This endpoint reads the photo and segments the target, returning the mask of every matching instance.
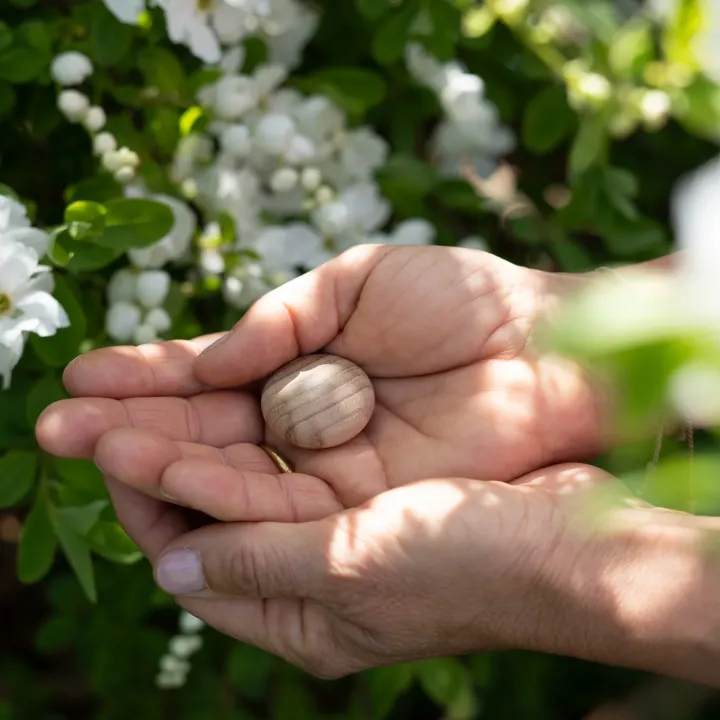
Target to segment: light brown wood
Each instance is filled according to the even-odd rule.
[[[279,369],[268,380],[262,393],[261,406],[263,416],[270,430],[290,444],[307,449],[323,449],[341,445],[356,436],[365,428],[373,413],[375,405],[374,390],[370,380],[363,370],[353,363],[341,357],[325,354],[315,354],[298,358]]]

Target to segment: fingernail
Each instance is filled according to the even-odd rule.
[[[107,475],[106,471],[105,470],[102,466],[97,457],[93,457],[93,462],[99,470],[103,475]]]
[[[200,555],[196,552],[188,549],[177,549],[169,551],[160,557],[156,566],[155,577],[160,588],[172,595],[185,595],[200,592],[206,588]]]

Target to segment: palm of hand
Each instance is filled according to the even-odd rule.
[[[452,476],[486,480],[509,480],[538,467],[563,460],[567,449],[580,454],[598,439],[590,392],[575,368],[532,357],[526,347],[532,323],[546,301],[542,276],[483,253],[433,247],[392,249],[375,247],[347,254],[264,298],[249,314],[244,326],[208,357],[193,362],[208,341],[104,350],[82,358],[67,372],[67,386],[77,398],[52,407],[38,425],[40,442],[56,454],[95,458],[105,473],[151,495],[164,495],[223,520],[265,520],[308,519],[362,503],[385,490],[423,478]],[[264,437],[290,458],[297,475],[278,478],[268,457],[254,445],[266,435],[256,395],[234,388],[260,379],[297,354],[322,350],[348,357],[372,377],[377,399],[376,412],[364,432],[342,447],[315,452],[288,447],[272,437]]]

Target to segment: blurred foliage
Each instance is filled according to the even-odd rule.
[[[87,133],[61,118],[48,67],[60,50],[80,49],[98,66],[92,91],[109,113],[108,130],[142,157],[141,173],[151,191],[173,192],[164,171],[179,140],[204,122],[193,92],[207,78],[187,50],[168,42],[160,13],[139,29],[117,23],[98,0],[43,3],[32,0],[5,0],[0,14],[0,178],[26,204],[35,223],[54,230],[53,260],[58,276],[57,295],[71,316],[72,326],[51,338],[33,340],[0,404],[0,508],[9,508],[25,525],[20,545],[0,544],[0,610],[7,619],[0,656],[0,719],[5,720],[72,718],[328,720],[518,718],[558,720],[582,717],[599,703],[628,691],[644,680],[642,674],[530,653],[494,653],[376,670],[333,683],[315,681],[285,663],[208,631],[185,688],[163,693],[154,686],[158,661],[177,625],[177,609],[154,586],[149,568],[116,523],[100,475],[91,463],[50,458],[37,451],[31,427],[44,407],[63,396],[62,367],[82,350],[104,344],[103,315],[105,285],[130,237],[137,248],[163,237],[170,221],[165,207],[147,200],[121,199],[119,186],[96,168]],[[378,180],[398,219],[424,217],[439,229],[438,243],[450,245],[467,234],[483,236],[492,252],[522,265],[571,272],[662,257],[673,248],[669,199],[677,180],[715,155],[720,134],[720,88],[702,73],[690,48],[694,1],[681,0],[681,11],[662,26],[631,2],[470,0],[318,0],[322,23],[291,83],[303,91],[324,91],[358,124],[369,123],[391,143],[392,156]],[[419,41],[442,60],[457,58],[484,80],[487,94],[520,141],[505,163],[515,171],[510,188],[439,176],[427,153],[428,134],[442,113],[435,97],[410,80],[402,58],[410,40]],[[686,361],[718,352],[693,335],[674,332],[638,333],[647,318],[622,324],[608,307],[643,310],[644,304],[617,298],[602,305],[576,308],[554,340],[561,349],[609,371],[625,390],[628,423],[654,423],[663,415],[662,392],[673,370]],[[215,294],[200,287],[189,300],[178,276],[174,294],[174,335],[183,338],[225,327],[235,319]],[[664,504],[687,508],[688,501],[675,481],[685,468],[681,454],[660,470],[648,496]],[[606,460],[608,468],[633,473],[651,456],[652,446],[644,441]],[[708,456],[695,463],[709,499],[717,467],[708,437]],[[667,111],[643,102],[651,90],[668,101]],[[717,717],[719,706],[695,717]]]

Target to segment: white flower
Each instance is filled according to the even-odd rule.
[[[347,134],[342,145],[340,160],[341,165],[348,177],[354,180],[368,180],[376,170],[383,166],[387,160],[389,149],[387,144],[382,138],[369,128],[360,128]]]
[[[105,329],[108,335],[114,340],[118,342],[129,342],[140,325],[142,313],[139,307],[132,303],[124,301],[119,301],[110,305],[106,314],[105,323]]]
[[[40,259],[48,253],[50,242],[50,238],[48,234],[38,228],[32,227],[25,207],[20,203],[9,197],[0,195],[0,245],[8,241],[21,243],[35,250]]]
[[[208,275],[217,276],[221,274],[225,271],[226,264],[222,253],[215,248],[202,248],[199,255],[198,264],[202,271]]]
[[[185,659],[199,651],[204,641],[200,635],[194,634],[192,635],[179,635],[172,638],[169,644],[169,649],[172,654],[178,658]]]
[[[317,151],[314,142],[310,139],[300,134],[294,134],[291,138],[284,153],[284,158],[289,164],[298,165],[302,165],[312,161],[315,157]]]
[[[170,287],[171,278],[167,272],[159,270],[141,272],[137,277],[136,293],[138,302],[147,309],[155,308],[161,305],[167,297]]]
[[[143,345],[153,343],[158,340],[158,336],[154,327],[147,323],[143,323],[136,328],[133,334],[133,343],[136,345]]]
[[[172,210],[174,217],[174,224],[169,233],[163,238],[147,248],[133,249],[128,252],[128,256],[135,267],[146,269],[160,268],[170,261],[177,260],[183,256],[189,248],[197,223],[196,216],[185,203],[173,197],[162,194],[149,195],[149,199],[165,203]]]
[[[282,154],[288,150],[291,141],[295,133],[295,128],[293,120],[287,115],[277,113],[273,113],[263,117],[258,124],[256,130],[256,141],[261,149],[268,153],[278,155]]]
[[[214,88],[214,106],[217,113],[221,118],[228,120],[235,120],[240,118],[249,110],[255,107],[260,100],[257,88],[251,77],[243,75],[227,75],[219,80]],[[201,103],[204,96],[200,96]]]
[[[53,285],[52,278],[47,268],[40,266],[38,254],[33,248],[16,241],[4,239],[0,240],[0,347],[5,348],[2,352],[0,371],[5,389],[9,386],[13,369],[22,355],[25,334],[32,333],[44,337],[53,336],[59,329],[69,327],[69,319],[66,312],[51,293]]]
[[[400,223],[394,230],[389,239],[389,244],[400,245],[423,245],[430,244],[434,241],[436,234],[436,228],[429,222],[422,219],[411,219]]]
[[[169,38],[173,42],[186,45],[195,56],[209,64],[220,62],[221,52],[219,41],[216,35],[209,25],[210,18],[209,11],[203,8],[201,3],[196,0],[154,0],[155,4],[164,10]]]
[[[137,273],[127,269],[119,269],[110,279],[107,289],[107,294],[108,302],[112,304],[123,301],[126,302],[134,302],[137,297],[138,278]]]
[[[377,187],[374,183],[367,182],[352,186],[344,190],[333,200],[315,209],[312,214],[312,221],[324,236],[339,240],[341,248],[356,244],[363,237],[380,229],[390,217],[391,207],[387,200],[381,196]]]
[[[83,124],[89,131],[94,133],[100,131],[105,126],[107,119],[106,114],[102,107],[96,106],[91,106],[88,110],[83,119]]]
[[[166,333],[172,328],[172,321],[170,315],[164,308],[156,307],[148,313],[145,319],[145,323],[154,329],[158,333]]]
[[[93,150],[96,155],[103,155],[114,152],[117,148],[117,143],[115,138],[110,132],[102,132],[93,137]]]
[[[458,246],[463,248],[476,250],[481,251],[490,252],[486,241],[482,237],[478,236],[468,236],[459,242]]]
[[[237,158],[244,158],[249,155],[251,148],[251,137],[249,128],[245,125],[241,124],[233,124],[225,128],[220,135],[220,143],[222,150]]]
[[[270,186],[273,191],[277,193],[282,193],[291,191],[297,186],[299,179],[299,174],[294,168],[284,167],[279,169],[270,177]]]
[[[102,164],[109,172],[116,172],[124,168],[136,169],[139,164],[139,155],[125,146],[120,149],[104,153],[102,157]]]
[[[316,231],[305,223],[296,222],[283,226],[271,226],[264,229],[253,244],[253,248],[263,257],[263,264],[268,275],[275,276],[276,281],[284,282],[296,276],[298,267],[314,268],[327,261],[330,257],[323,245],[322,239]]]
[[[303,188],[309,192],[313,192],[319,187],[322,182],[322,174],[319,168],[310,166],[303,169],[301,175],[300,181]]]
[[[184,659],[179,658],[172,654],[167,654],[161,658],[160,665],[161,671],[165,673],[182,673],[186,674],[190,669],[190,664]]]
[[[65,117],[71,122],[80,122],[86,115],[90,106],[90,102],[86,95],[76,90],[65,90],[59,94],[57,104],[58,108]]]
[[[78,85],[84,82],[93,72],[93,65],[87,56],[82,53],[74,51],[69,51],[57,55],[53,60],[51,66],[51,74],[54,80],[59,84],[65,86],[69,86]]]
[[[140,15],[145,11],[146,7],[145,0],[102,0],[106,6],[120,22],[127,24],[136,24]]]
[[[179,617],[179,626],[182,632],[188,634],[193,634],[201,631],[205,626],[205,622],[186,611],[182,610]]]
[[[229,275],[224,279],[222,292],[226,302],[239,309],[245,309],[262,296],[270,289],[269,285],[265,282],[262,264],[251,262],[246,262],[235,266]]]

